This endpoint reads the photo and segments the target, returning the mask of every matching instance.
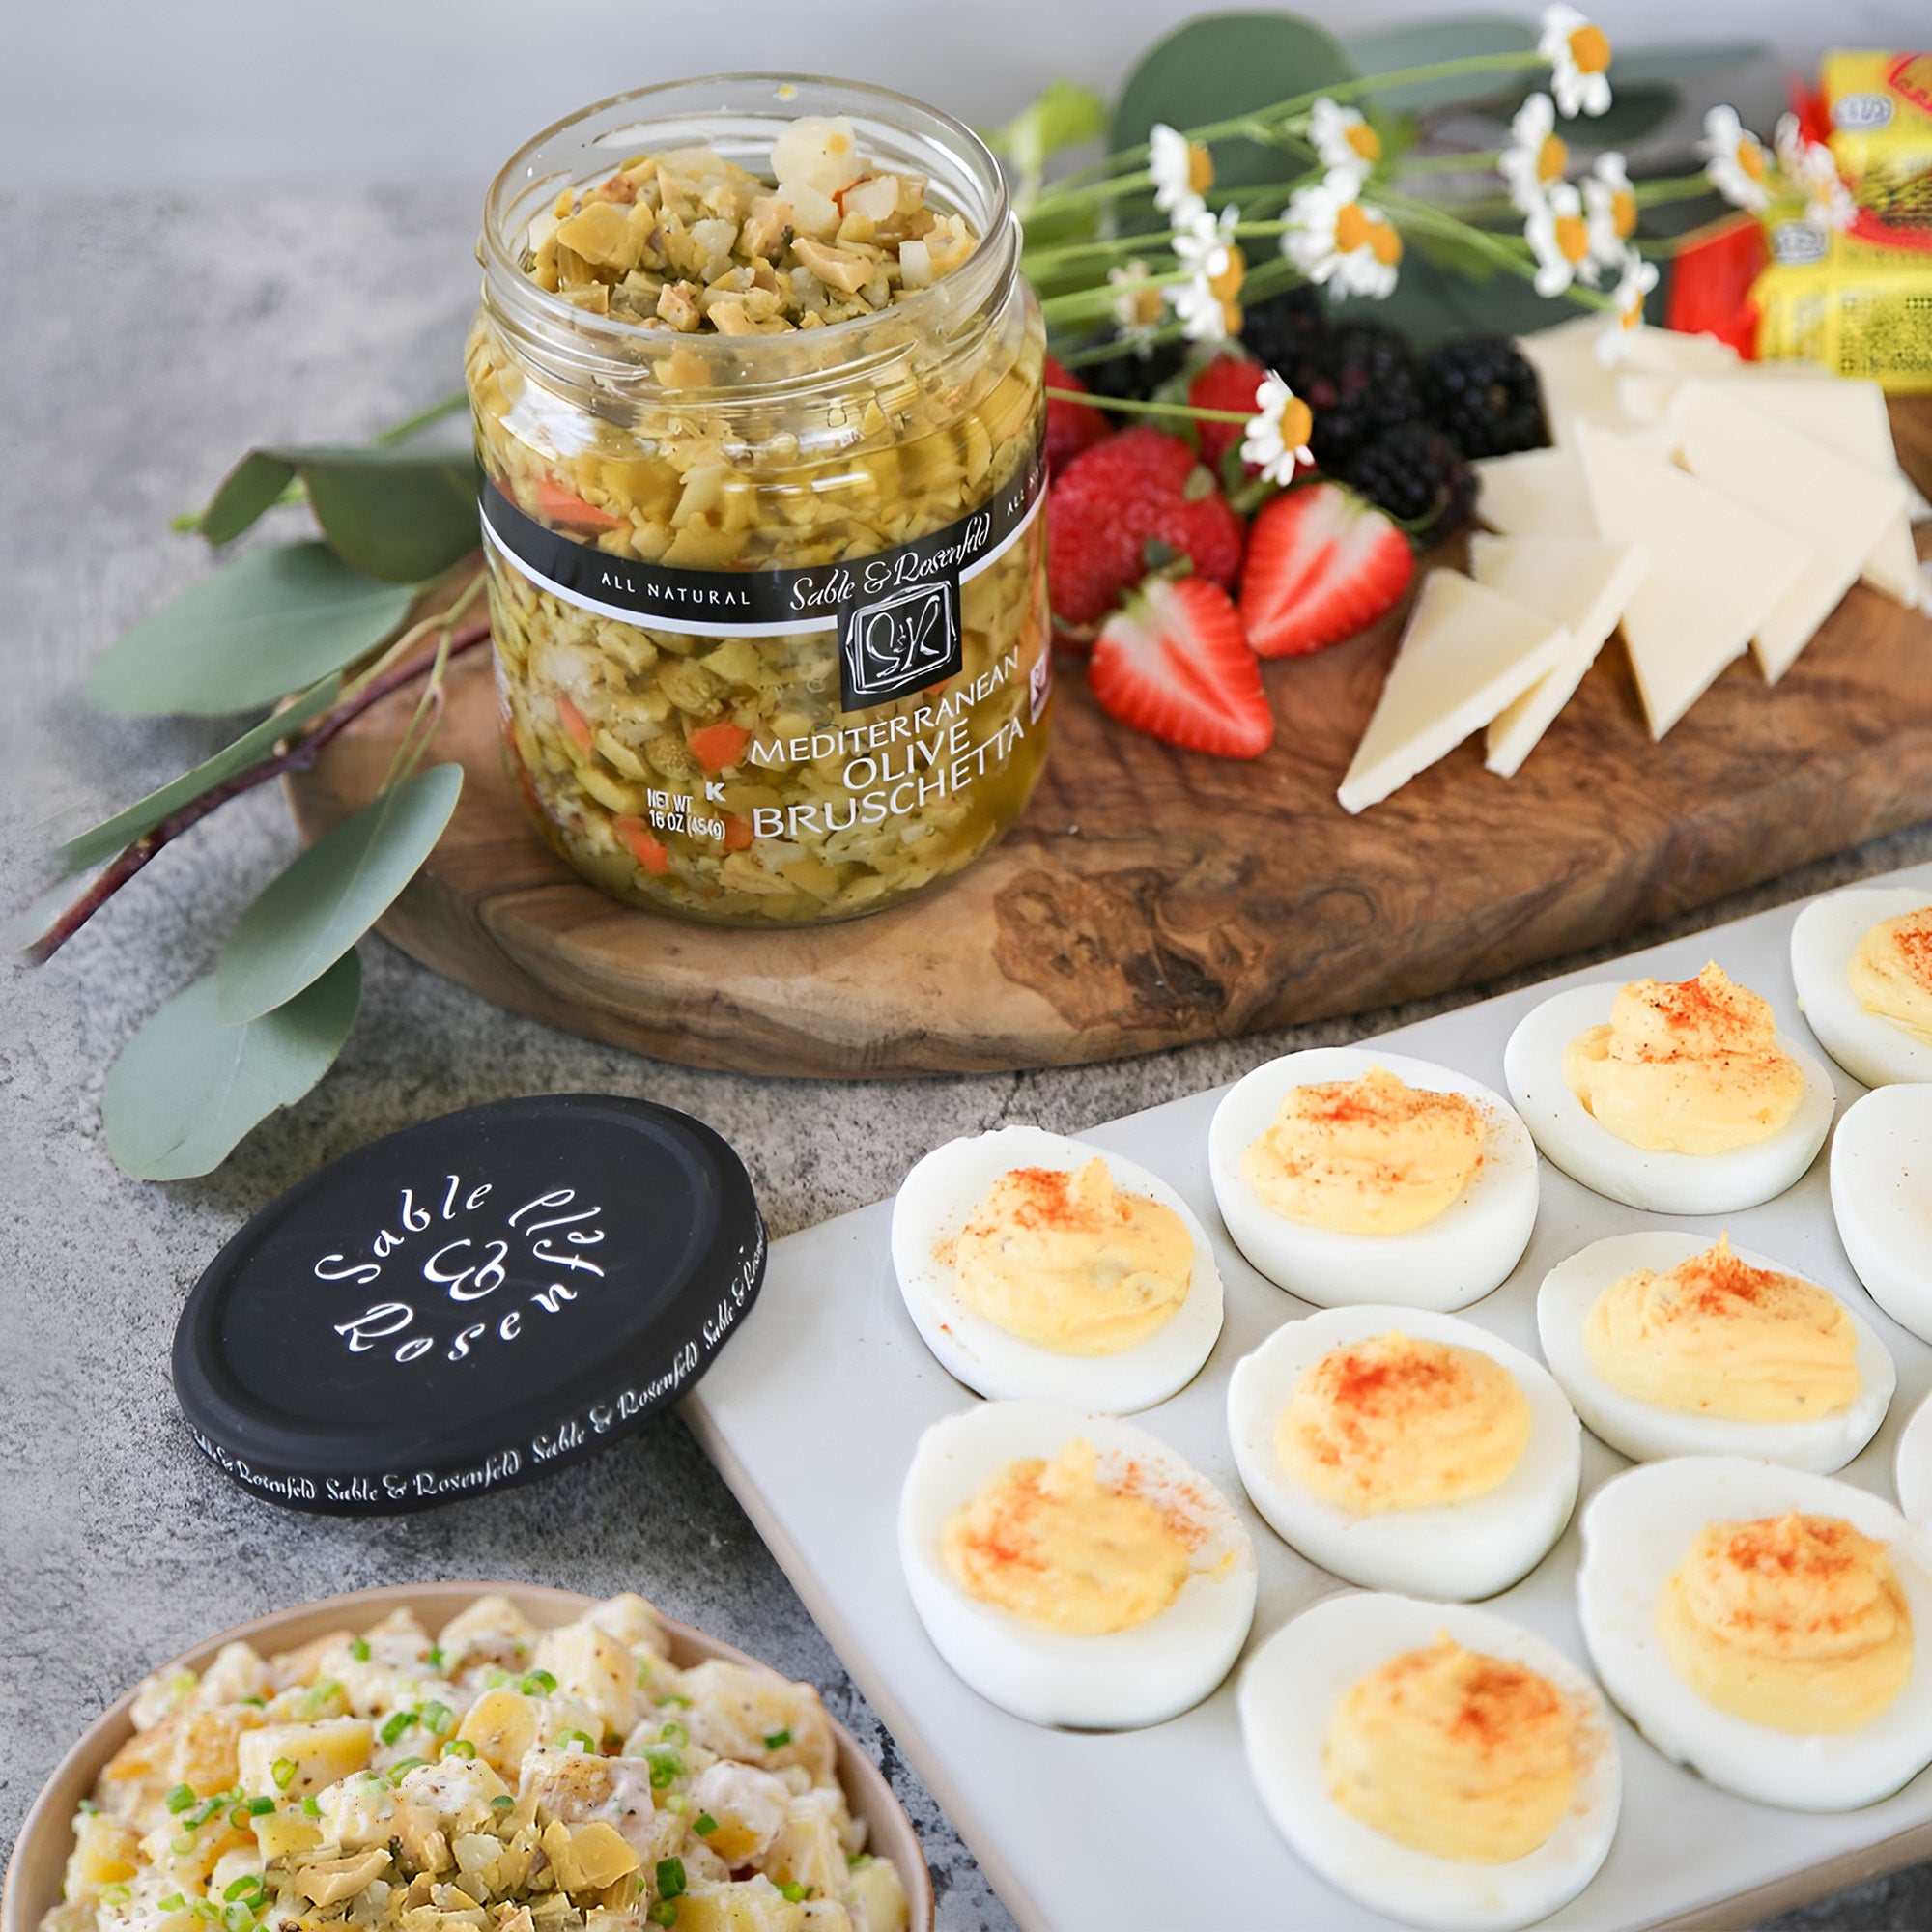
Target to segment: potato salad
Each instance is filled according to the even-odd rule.
[[[696,1932],[904,1932],[908,1899],[893,1863],[870,1856],[836,1774],[835,1733],[814,1690],[766,1670],[715,1660],[676,1668],[653,1609],[628,1594],[541,1633],[502,1596],[482,1596],[434,1636],[405,1610],[356,1635],[346,1630],[267,1659],[243,1642],[227,1644],[204,1672],[163,1672],[139,1687],[130,1736],[77,1814],[62,1901],[43,1921],[43,1932],[303,1932],[329,1925],[419,1932],[621,1932],[651,1925]]]

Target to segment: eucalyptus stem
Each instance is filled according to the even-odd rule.
[[[468,390],[457,390],[411,415],[374,434],[370,442],[380,446],[390,446],[408,440],[428,427],[467,409],[469,405]]]

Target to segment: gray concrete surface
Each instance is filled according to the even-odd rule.
[[[348,1587],[446,1577],[522,1578],[608,1593],[625,1587],[818,1685],[890,1770],[926,1838],[947,1932],[1011,1926],[977,1867],[855,1691],[778,1568],[678,1420],[664,1417],[608,1454],[538,1486],[412,1518],[349,1523],[291,1517],[238,1492],[190,1449],[166,1374],[170,1336],[186,1287],[240,1220],[325,1160],[386,1131],[466,1104],[522,1093],[597,1089],[648,1095],[704,1117],[743,1150],[777,1235],[887,1195],[912,1156],[944,1138],[1021,1118],[1067,1131],[1222,1081],[1285,1046],[1343,1040],[1427,1009],[1095,1068],[909,1084],[781,1083],[690,1071],[595,1047],[497,1011],[375,941],[366,948],[364,1014],[336,1069],[310,1098],[263,1126],[213,1179],[159,1187],[128,1180],[106,1156],[98,1112],[106,1065],[137,1021],[210,965],[229,923],[295,844],[279,797],[258,792],[171,849],[47,969],[0,969],[0,1202],[6,1233],[0,1309],[0,1837],[7,1846],[47,1771],[91,1718],[151,1666],[215,1627]],[[76,693],[88,668],[119,632],[204,568],[196,543],[166,530],[250,440],[355,439],[450,387],[473,289],[471,198],[459,193],[311,192],[219,198],[0,198],[0,757],[7,820],[0,903],[31,898],[49,814],[76,827],[138,796],[215,747],[217,726],[116,724],[86,709]],[[1922,1868],[1779,1921],[1836,1932],[1932,1924],[1932,1877]],[[1932,853],[1930,827],[1885,841],[1711,911],[1729,916]]]

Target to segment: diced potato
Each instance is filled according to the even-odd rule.
[[[845,1853],[838,1829],[844,1802],[837,1791],[811,1791],[791,1802],[783,1826],[763,1856],[762,1866],[780,1885],[796,1884],[820,1893],[835,1893],[840,1889],[847,1872]]]
[[[459,1726],[456,1736],[474,1745],[479,1758],[505,1777],[514,1776],[525,1755],[538,1741],[541,1711],[536,1701],[505,1687],[486,1691],[471,1706]]]
[[[63,1894],[69,1901],[96,1897],[104,1886],[123,1883],[134,1876],[138,1867],[139,1834],[135,1830],[101,1813],[83,1813],[76,1819],[73,1849],[67,1863]]]
[[[787,1901],[769,1881],[761,1876],[699,1894],[688,1893],[678,1901],[677,1932],[805,1932],[804,1905]]]
[[[874,1858],[850,1870],[846,1883],[857,1918],[858,1932],[904,1932],[909,1923],[909,1902],[897,1868],[888,1859]]]
[[[836,1899],[821,1898],[805,1901],[802,1910],[802,1923],[806,1932],[858,1932],[845,1906]]]
[[[728,1863],[737,1864],[758,1858],[784,1828],[791,1796],[781,1779],[755,1768],[723,1758],[702,1771],[690,1795],[694,1813],[708,1813],[716,1822],[717,1830],[706,1836],[706,1845]]]
[[[478,1663],[495,1663],[506,1669],[525,1669],[536,1635],[535,1628],[500,1592],[480,1597],[444,1627],[437,1639],[450,1677]]]
[[[250,1795],[298,1797],[312,1794],[371,1765],[375,1730],[367,1719],[346,1718],[265,1726],[242,1737],[238,1751],[239,1783]],[[285,1776],[278,1781],[274,1770],[281,1763]]]
[[[263,1861],[268,1861],[311,1850],[322,1842],[322,1833],[315,1822],[298,1811],[279,1810],[254,1818],[253,1828]]]
[[[547,1634],[537,1644],[537,1664],[555,1676],[558,1695],[580,1703],[598,1715],[605,1730],[621,1734],[629,1730],[639,1711],[636,1661],[617,1638],[585,1620]]]

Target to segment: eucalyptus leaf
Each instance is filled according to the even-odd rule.
[[[1353,78],[1355,72],[1341,46],[1326,32],[1296,14],[1281,12],[1209,14],[1191,19],[1148,48],[1130,73],[1114,109],[1110,138],[1117,150],[1144,143],[1157,121],[1184,129],[1228,119]],[[1281,180],[1285,171],[1282,154],[1273,147],[1239,139],[1212,144],[1216,178],[1221,185],[1252,185]]]
[[[343,668],[371,651],[402,622],[414,593],[410,587],[377,582],[352,569],[324,543],[310,541],[256,551],[225,565],[131,629],[104,655],[88,682],[87,695],[101,710],[128,717],[179,713],[220,715],[258,708]]]
[[[1450,336],[1470,333],[1521,334],[1576,317],[1579,307],[1566,298],[1539,297],[1528,281],[1477,260],[1459,244],[1416,236],[1406,249],[1396,289],[1385,301],[1350,301],[1337,311],[1346,318],[1364,316],[1388,325],[1409,337],[1418,354]]]
[[[1613,90],[1627,83],[1664,81],[1677,83],[1771,56],[1774,49],[1763,41],[1729,42],[1649,45],[1627,49],[1615,46],[1610,72]]]
[[[459,763],[433,767],[384,792],[297,858],[244,911],[217,964],[214,976],[221,1018],[231,1025],[248,1021],[286,1003],[327,972],[380,918],[425,862],[453,812],[464,776]]]
[[[195,526],[215,546],[227,543],[246,530],[279,500],[295,474],[294,462],[260,448],[247,453],[224,478]]]
[[[1638,141],[1661,126],[1679,106],[1682,93],[1674,83],[1662,79],[1633,82],[1612,67],[1613,99],[1605,115],[1558,122],[1556,130],[1575,145],[1591,149],[1627,147]]]
[[[1107,127],[1107,104],[1092,90],[1063,78],[1052,81],[1030,104],[991,136],[991,145],[1009,161],[1025,183],[1037,183],[1050,156],[1100,135]]]
[[[214,977],[203,978],[162,1008],[128,1040],[106,1077],[103,1111],[108,1150],[119,1166],[137,1179],[159,1180],[198,1177],[216,1167],[255,1124],[308,1092],[335,1059],[354,1025],[362,989],[359,960],[351,951],[292,1002],[242,1025],[226,1025],[219,1016]]]
[[[1369,75],[1472,57],[1531,50],[1537,45],[1538,31],[1522,19],[1500,16],[1475,16],[1470,18],[1415,21],[1346,38],[1341,46],[1356,71]],[[1372,98],[1382,110],[1427,113],[1461,102],[1488,101],[1501,95],[1519,97],[1529,74],[1505,71],[1419,81],[1377,92]]]
[[[62,843],[56,855],[69,871],[85,869],[116,854],[186,805],[270,755],[276,744],[335,704],[343,688],[341,673],[330,673],[287,706],[269,717],[200,764],[116,815]]]

